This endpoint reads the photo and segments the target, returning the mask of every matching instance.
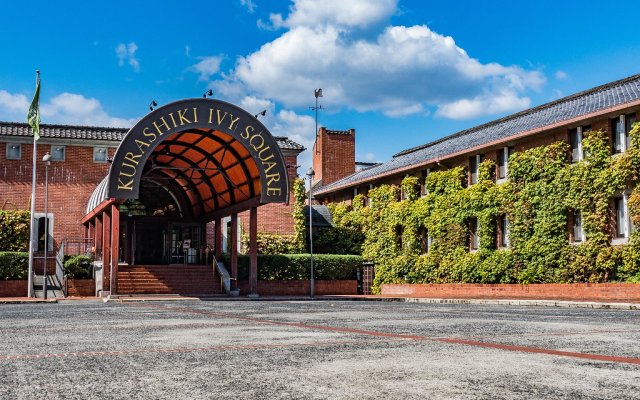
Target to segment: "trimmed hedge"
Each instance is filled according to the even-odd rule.
[[[309,280],[309,254],[281,254],[279,255],[258,255],[258,280]],[[313,258],[314,268],[314,278],[318,280],[343,280],[356,279],[356,270],[361,267],[363,260],[361,256],[351,255],[342,255],[314,254]],[[238,280],[247,280],[249,276],[249,255],[238,255]],[[225,254],[222,259],[229,270],[230,267],[230,255]]]
[[[28,278],[28,266],[29,258],[27,252],[0,252],[0,280],[19,280]]]
[[[89,257],[82,255],[77,255],[69,258],[65,261],[64,266],[66,273],[70,279],[88,279],[93,277],[93,272],[92,261]]]

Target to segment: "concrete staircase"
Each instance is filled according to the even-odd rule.
[[[47,282],[46,287],[46,299],[61,298],[65,298],[64,293],[62,290],[62,285],[57,279],[56,275],[49,275],[45,276],[41,275],[35,275],[33,282],[34,294],[36,298],[45,298],[43,288],[43,280],[46,278]]]
[[[159,265],[139,266],[119,266],[118,283],[117,295],[126,295],[165,294],[173,294],[205,297],[225,294],[221,284],[220,279],[211,266],[201,265]]]

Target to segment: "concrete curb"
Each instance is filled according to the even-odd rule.
[[[498,299],[452,299],[397,297],[383,297],[375,298],[369,297],[365,300],[374,301],[384,301],[395,302],[418,303],[445,304],[466,304],[489,305],[533,306],[546,307],[578,308],[601,309],[632,310],[640,310],[640,303],[613,303],[587,302],[552,300],[532,300]]]
[[[2,298],[4,299],[0,299],[0,304],[16,304],[43,303],[57,303],[59,299],[44,299],[22,298]]]

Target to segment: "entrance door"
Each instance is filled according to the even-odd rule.
[[[172,224],[170,230],[171,234],[170,251],[170,264],[200,264],[201,234],[201,229],[199,224]]]
[[[163,255],[165,247],[166,227],[166,223],[156,223],[146,221],[135,223],[135,263],[151,265],[156,264],[167,264]]]

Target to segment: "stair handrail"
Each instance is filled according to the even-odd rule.
[[[222,262],[217,260],[214,255],[213,259],[214,267],[218,273],[220,277],[223,289],[224,289],[225,293],[229,295],[231,290],[231,279],[230,275],[228,271]]]
[[[65,241],[63,240],[60,245],[56,254],[55,260],[56,262],[56,276],[64,297],[67,297],[67,289],[66,272],[64,268],[65,246]]]

